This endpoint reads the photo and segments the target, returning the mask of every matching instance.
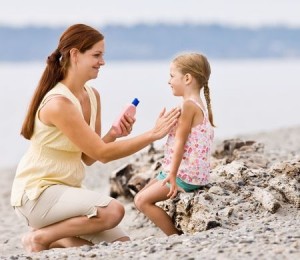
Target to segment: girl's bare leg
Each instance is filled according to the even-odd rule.
[[[95,217],[89,218],[85,216],[76,217],[65,220],[45,227],[40,229],[34,230],[24,235],[22,242],[25,249],[29,252],[37,252],[49,249],[51,244],[55,242],[64,238],[73,238],[68,240],[64,240],[64,243],[66,243],[70,246],[76,246],[81,245],[85,241],[74,239],[73,237],[99,232],[110,229],[118,225],[122,219],[124,215],[124,208],[118,201],[114,200],[109,203],[107,207],[102,208],[98,208],[97,216]]]
[[[157,180],[152,180],[152,182],[138,193],[135,197],[134,201],[137,209],[143,213],[157,226],[167,235],[179,234],[179,232],[174,225],[169,215],[161,208],[155,205],[156,202],[162,201],[168,199],[167,195],[169,191],[169,188],[165,186],[162,186],[162,182]]]

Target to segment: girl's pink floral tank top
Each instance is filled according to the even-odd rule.
[[[204,114],[204,119],[202,123],[192,128],[186,143],[184,147],[184,152],[183,156],[177,175],[181,180],[189,184],[196,185],[204,185],[208,183],[208,179],[210,171],[210,160],[211,148],[214,136],[214,131],[212,127],[208,118],[208,114],[206,110],[202,108],[200,104],[196,101],[192,100],[196,105],[200,107]],[[163,169],[167,174],[170,170],[173,153],[173,149],[175,141],[176,125],[170,132],[166,143],[164,149]]]

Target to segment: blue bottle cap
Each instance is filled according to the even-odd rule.
[[[133,105],[136,106],[139,104],[139,101],[136,97],[132,102]]]

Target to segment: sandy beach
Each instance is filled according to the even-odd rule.
[[[189,235],[167,237],[135,210],[133,203],[121,197],[117,198],[125,205],[126,213],[121,225],[128,233],[132,241],[123,243],[108,244],[104,242],[94,246],[84,246],[79,248],[53,249],[31,254],[24,252],[21,243],[22,234],[28,231],[28,227],[16,215],[9,203],[11,186],[14,175],[15,168],[1,169],[0,196],[0,210],[2,214],[0,221],[0,259],[160,259],[269,259],[300,259],[300,209],[292,204],[283,202],[277,212],[273,214],[262,208],[254,214],[251,210],[241,212],[232,225],[225,225]],[[264,144],[264,155],[274,163],[286,160],[300,160],[300,126],[291,127],[267,132],[255,133],[247,135],[235,136],[244,140],[253,140]],[[90,188],[106,194],[109,193],[109,177],[111,172],[132,158],[127,158],[104,165],[98,163],[88,168],[85,185]],[[216,145],[224,140],[216,140]]]

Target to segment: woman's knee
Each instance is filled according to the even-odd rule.
[[[97,214],[100,219],[105,222],[105,225],[107,225],[107,229],[110,229],[117,226],[120,223],[124,216],[125,212],[124,206],[119,202],[116,200],[112,200],[106,208],[98,208],[98,214]]]
[[[113,213],[115,216],[117,221],[118,219],[119,223],[123,218],[125,214],[125,209],[123,205],[119,202],[115,200],[114,201],[114,206]]]

